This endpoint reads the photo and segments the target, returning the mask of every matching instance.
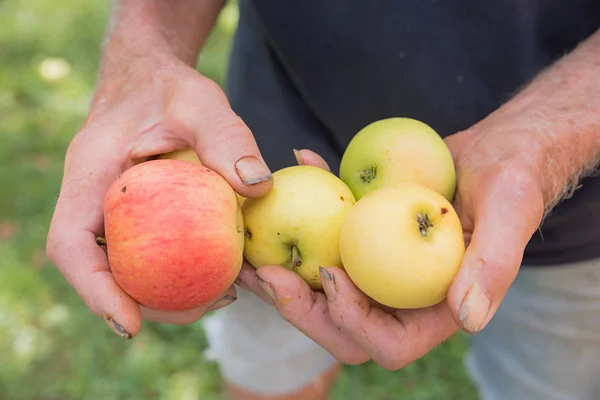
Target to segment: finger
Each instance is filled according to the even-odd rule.
[[[96,243],[96,237],[102,234],[103,208],[104,194],[108,186],[120,172],[123,156],[110,140],[103,140],[102,132],[88,133],[82,132],[72,140],[66,155],[63,182],[47,238],[47,253],[49,258],[57,267],[93,313],[104,318],[113,331],[125,337],[133,337],[138,333],[141,323],[140,307],[115,282],[109,269],[106,254]]]
[[[239,194],[245,197],[259,197],[267,193],[272,186],[272,175],[261,154],[250,130],[238,115],[233,112],[229,103],[221,88],[211,80],[200,76],[194,70],[188,78],[182,77],[179,81],[178,86],[172,90],[172,96],[167,100],[168,105],[165,118],[165,124],[168,131],[181,132],[195,149],[202,164],[221,174]]]
[[[192,323],[202,318],[205,314],[228,306],[238,299],[235,287],[231,286],[224,293],[220,298],[208,305],[190,310],[169,312],[153,310],[146,307],[141,307],[141,311],[142,319],[169,324],[180,325],[184,325]]]
[[[330,171],[330,168],[327,162],[318,154],[310,150],[306,149],[298,150],[294,149],[294,154],[297,161],[299,165],[310,165],[319,167],[328,171]]]
[[[139,332],[141,324],[141,316],[138,304],[127,295],[115,282],[108,268],[106,256],[100,247],[96,245],[95,236],[92,232],[84,229],[61,229],[64,213],[60,212],[55,214],[56,222],[53,226],[48,237],[47,248],[48,257],[59,269],[63,275],[93,313],[103,318],[111,329],[121,337],[132,338]]]
[[[328,300],[329,310],[332,320],[341,330],[345,334],[361,347],[377,364],[388,370],[395,370],[400,369],[420,358],[458,330],[457,326],[444,302],[429,308],[414,310],[387,312],[370,304],[369,299],[357,288],[344,271],[336,267],[329,267],[321,270],[322,281]]]
[[[249,264],[245,259],[242,266],[235,283],[243,289],[252,292],[264,301],[269,304],[274,305],[273,301],[269,295],[263,290],[259,281],[257,280],[256,269]]]
[[[466,332],[473,333],[481,331],[491,319],[518,273],[526,245],[539,225],[543,208],[542,195],[531,188],[538,187],[532,177],[517,169],[504,167],[482,180],[483,184],[477,195],[468,206],[474,207],[474,230],[460,268],[448,292],[448,303],[457,324]]]
[[[326,296],[322,293],[312,291],[306,282],[295,273],[280,266],[263,266],[257,270],[256,274],[263,290],[268,294],[282,317],[329,352],[342,363],[349,364],[360,364],[369,360],[368,355],[347,336],[338,330],[329,315]]]

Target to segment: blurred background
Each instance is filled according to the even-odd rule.
[[[103,321],[91,314],[80,299],[45,257],[45,239],[62,178],[63,157],[70,140],[85,119],[89,100],[92,94],[110,2],[87,0],[0,0],[0,400],[142,399],[213,400],[222,399],[218,368],[202,356],[206,345],[201,323],[180,327],[144,322],[140,335],[130,342],[111,332]],[[417,362],[400,371],[389,372],[371,364],[346,368],[334,391],[334,399],[344,400],[361,399],[375,400],[476,399],[473,387],[463,368],[462,361],[467,342],[464,335],[458,334]],[[237,5],[231,1],[223,11],[216,27],[198,63],[198,69],[223,86],[230,44],[236,28]]]

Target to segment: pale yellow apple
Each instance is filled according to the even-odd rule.
[[[159,155],[157,159],[170,159],[181,160],[201,164],[198,156],[195,150],[190,148],[186,148],[177,150]],[[245,199],[244,197],[240,195],[236,192],[237,199],[239,204],[242,205]]]
[[[350,189],[334,174],[315,166],[296,165],[273,172],[273,187],[265,196],[258,198],[247,198],[242,207],[245,230],[245,245],[244,254],[249,263],[257,268],[267,265],[281,265],[297,273],[314,289],[322,288],[319,272],[319,266],[337,266],[343,268],[340,257],[339,246],[340,228],[345,217],[355,203],[355,199]]]
[[[462,226],[456,212],[446,198],[424,185],[409,183],[401,183],[372,191],[358,201],[348,214],[343,224],[340,239],[340,253],[347,274],[360,290],[373,299],[388,307],[409,309],[427,307],[438,303],[446,297],[448,289],[461,264],[465,249]]]
[[[186,148],[177,150],[159,155],[158,158],[161,159],[170,159],[181,160],[191,162],[198,164],[202,164],[201,163],[198,156],[195,150],[190,148]]]
[[[340,177],[351,189],[358,200],[371,191],[394,183],[407,181],[423,184],[437,191],[451,201],[454,195],[456,184],[455,168],[452,156],[443,139],[429,125],[415,119],[398,117],[385,119],[373,122],[362,129],[352,138],[343,155],[340,167]]]

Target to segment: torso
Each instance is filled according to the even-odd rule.
[[[500,2],[484,2],[477,0],[350,1],[340,2],[320,1],[276,2],[241,0],[242,14],[250,12],[258,17],[252,28],[258,31],[300,99],[320,123],[340,155],[350,139],[360,128],[377,119],[393,116],[408,116],[428,122],[442,137],[467,128],[498,107],[542,69],[567,52],[600,27],[600,2],[592,0],[559,1],[511,0]],[[572,198],[559,205],[530,243],[525,254],[525,264],[554,264],[600,256],[600,178],[588,178]]]

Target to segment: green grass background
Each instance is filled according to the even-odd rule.
[[[0,0],[0,400],[101,399],[145,399],[210,400],[223,399],[217,367],[201,356],[206,344],[202,325],[198,323],[182,327],[145,323],[139,336],[131,341],[123,340],[110,331],[101,320],[92,315],[45,256],[45,238],[61,181],[63,157],[69,142],[84,120],[94,84],[110,2],[86,0]],[[463,368],[462,360],[467,343],[464,335],[456,335],[417,362],[400,371],[388,372],[372,364],[346,368],[334,391],[334,399],[366,399],[370,400],[399,399],[476,399],[474,389]],[[234,32],[237,7],[231,3],[221,17],[197,66],[206,75],[223,84],[231,37]]]

